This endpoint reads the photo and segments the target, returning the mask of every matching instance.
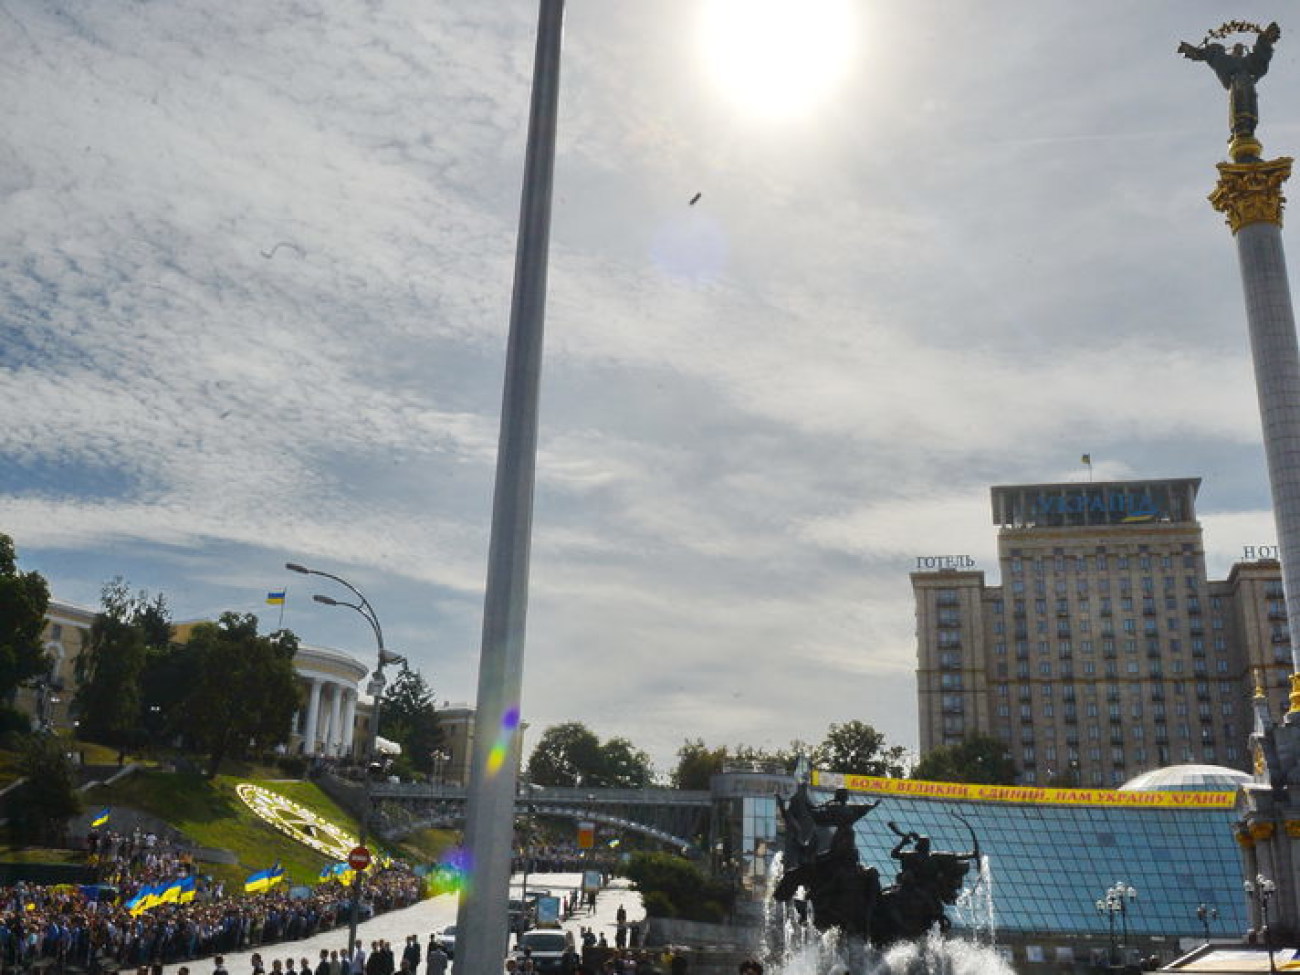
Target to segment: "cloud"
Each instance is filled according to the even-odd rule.
[[[1077,455],[1092,451],[1098,477],[1206,475],[1201,500],[1212,563],[1225,572],[1239,544],[1268,537],[1258,427],[1231,237],[1205,202],[1222,137],[1222,90],[1169,52],[1220,16],[1209,1],[1132,11],[1115,6],[989,12],[927,3],[862,15],[861,57],[837,95],[779,124],[739,117],[714,95],[692,43],[699,5],[682,0],[652,6],[618,1],[571,13],[566,35],[541,405],[525,711],[533,729],[574,717],[651,749],[663,765],[686,736],[733,744],[819,740],[831,720],[865,719],[908,745],[916,734],[910,571],[918,554],[969,553],[994,577],[988,485],[1081,477]],[[294,559],[357,579],[444,700],[474,697],[535,23],[512,5],[392,3],[354,7],[109,3],[79,8],[34,2],[0,16],[8,137],[0,151],[0,530],[14,534],[25,565],[48,572],[57,594],[87,602],[111,574],[170,593],[184,615],[254,606]],[[308,640],[370,653],[347,615],[291,604],[286,618]],[[1280,97],[1287,67],[1279,61],[1261,91],[1269,147],[1295,136]]]

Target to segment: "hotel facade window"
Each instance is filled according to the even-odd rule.
[[[1248,713],[1258,674],[1275,715],[1285,711],[1292,652],[1278,562],[1266,559],[1238,561],[1223,580],[1205,576],[1204,540],[1195,512],[1200,478],[996,486],[989,492],[999,555],[994,579],[979,569],[919,571],[911,573],[917,616],[917,675],[921,753],[958,740],[943,719],[946,694],[963,699],[963,730],[1006,737],[1005,686],[1007,646],[1002,614],[1009,616],[1022,702],[1052,700],[1051,692],[1030,694],[1032,686],[1071,690],[1062,713],[1067,723],[1077,720],[1075,690],[1087,718],[1105,723],[1107,748],[1084,752],[1078,771],[1081,782],[1110,783],[1119,765],[1126,776],[1182,760],[1248,762],[1248,751],[1229,736],[1165,725],[1164,702],[1197,700],[1196,716],[1212,708],[1209,679],[1216,680],[1213,714]],[[1042,737],[1048,722],[1061,719],[1029,706],[1015,725]],[[1109,729],[1118,709],[1142,730],[1112,743]],[[1011,750],[1023,782],[1030,771],[1042,782],[1043,768],[1030,768],[1021,749]],[[1160,749],[1136,746],[1134,742],[1161,742]]]

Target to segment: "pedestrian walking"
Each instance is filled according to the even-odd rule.
[[[422,960],[423,951],[418,940],[418,935],[407,935],[406,944],[403,950],[402,961],[406,963],[405,968],[412,975],[416,975]]]
[[[446,975],[448,969],[449,959],[445,950],[441,944],[435,940],[431,940],[428,950],[426,962],[426,975]]]

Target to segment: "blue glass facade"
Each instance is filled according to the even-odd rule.
[[[858,843],[864,862],[878,866],[884,882],[892,880],[893,865],[888,855],[897,839],[885,824],[892,819],[903,829],[929,835],[936,849],[969,850],[970,834],[953,813],[968,819],[989,862],[992,907],[998,932],[1107,932],[1109,920],[1097,912],[1095,903],[1116,881],[1124,881],[1140,892],[1125,915],[1130,933],[1162,936],[1194,936],[1204,933],[1195,911],[1202,902],[1219,908],[1219,934],[1243,932],[1248,926],[1241,886],[1242,863],[1231,829],[1233,809],[1150,808],[943,801],[887,796],[873,813],[858,824]]]
[[[957,815],[970,822],[989,866],[974,902],[950,913],[957,928],[985,928],[991,912],[998,936],[1086,935],[1095,940],[1109,936],[1109,916],[1099,913],[1095,903],[1119,880],[1138,890],[1124,917],[1116,917],[1117,934],[1123,922],[1134,937],[1195,938],[1205,935],[1196,910],[1201,903],[1217,908],[1220,917],[1210,925],[1214,937],[1238,936],[1249,927],[1242,887],[1242,860],[1231,828],[1236,817],[1229,794],[1218,795],[1219,806],[1134,805],[1129,803],[1038,802],[938,799],[856,790],[851,801],[880,797],[880,806],[856,825],[861,862],[878,867],[883,884],[892,884],[897,864],[889,856],[898,838],[887,823],[931,837],[934,849],[969,851],[972,837]],[[830,798],[830,790],[814,788],[814,802]],[[1041,790],[1059,797],[1069,790]]]

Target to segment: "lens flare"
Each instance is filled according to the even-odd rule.
[[[505,764],[514,735],[520,724],[520,709],[516,706],[508,709],[502,717],[501,729],[489,752],[487,760],[487,774],[492,775],[497,774]]]

